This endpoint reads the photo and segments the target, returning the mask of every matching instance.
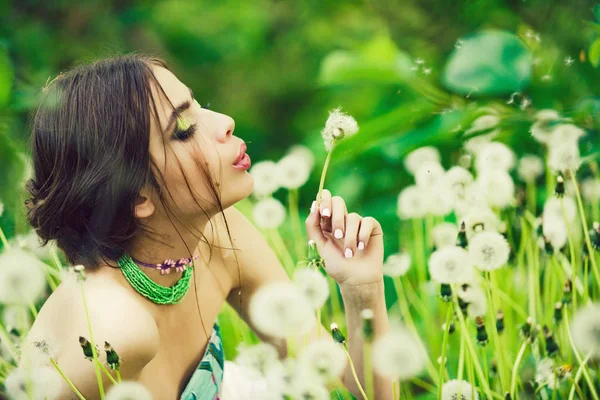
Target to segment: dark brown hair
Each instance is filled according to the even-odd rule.
[[[82,264],[88,269],[98,265],[100,260],[116,260],[127,250],[132,240],[143,230],[150,237],[161,236],[141,223],[134,215],[135,201],[141,189],[149,183],[155,190],[168,215],[183,221],[165,200],[165,191],[173,198],[166,188],[165,181],[149,151],[151,117],[160,128],[156,103],[151,90],[153,84],[173,107],[152,71],[152,65],[168,68],[166,62],[159,58],[137,54],[126,54],[74,66],[60,75],[44,88],[41,100],[33,118],[30,142],[33,159],[33,178],[28,181],[26,186],[31,198],[26,201],[28,222],[33,226],[45,245],[53,239],[72,265]],[[217,189],[208,172],[203,169],[216,203],[223,210]],[[190,232],[196,230],[205,241],[204,234],[193,227]],[[230,239],[229,227],[225,220]]]

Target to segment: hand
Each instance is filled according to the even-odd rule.
[[[331,192],[323,188],[321,205],[315,203],[315,210],[309,214],[305,222],[309,239],[314,241],[321,256],[325,262],[326,272],[342,286],[351,286],[381,282],[383,277],[382,269],[384,252],[382,228],[377,220],[371,217],[362,217],[356,213],[348,213],[344,200],[339,196],[331,196]],[[337,229],[341,230],[342,237],[337,239],[334,235]],[[364,243],[364,250],[359,248],[360,242]],[[347,259],[346,255],[352,256]]]

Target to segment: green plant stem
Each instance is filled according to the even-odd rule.
[[[571,335],[570,330],[567,330],[569,341],[576,358],[579,364],[584,371],[582,372],[594,399],[595,400],[599,400],[593,381],[590,376],[587,367],[587,360],[585,364],[576,348]],[[570,326],[569,321],[568,312],[568,308],[565,308],[563,312],[566,326]]]
[[[102,369],[112,382],[113,384],[117,384],[117,382],[110,373],[110,372],[106,367],[104,364],[100,363],[99,364]]]
[[[372,359],[372,345],[367,339],[363,343],[363,370],[364,376],[367,395],[369,399],[375,399],[374,386]]]
[[[332,309],[332,314],[331,319],[334,320],[338,317],[343,314],[340,299],[338,293],[337,286],[337,282],[333,279],[327,275],[328,284],[329,282],[330,297]]]
[[[423,219],[413,219],[413,238],[415,246],[415,256],[417,260],[417,268],[418,288],[421,283],[425,283],[427,279],[426,278],[426,271],[425,252],[423,240],[424,240],[423,223]]]
[[[458,368],[458,375],[457,379],[462,381],[463,377],[465,358],[465,347],[464,342],[465,344],[464,338],[461,333],[460,338]]]
[[[11,248],[10,244],[9,244],[7,239],[1,227],[0,228],[0,239],[3,245],[6,250],[10,250]]]
[[[279,256],[282,260],[288,276],[292,277],[295,267],[295,263],[288,250],[276,227],[268,230],[271,241],[277,252]]]
[[[486,395],[491,398],[492,396],[492,392],[490,388],[489,383],[486,379],[481,366],[478,360],[477,354],[474,345],[471,340],[467,326],[462,311],[459,306],[458,301],[456,285],[453,285],[452,290],[452,294],[454,305],[460,324],[461,330],[461,334],[464,335],[466,345],[469,352],[470,357],[474,365],[475,370],[480,381],[483,386],[484,391]]]
[[[62,377],[72,390],[78,397],[79,399],[84,400],[85,400],[85,398],[81,393],[74,385],[72,382],[64,373],[53,358],[49,358],[54,367]]]
[[[499,376],[500,378],[500,385],[503,393],[507,392],[507,387],[508,383],[505,375],[506,371],[504,363],[504,359],[503,355],[504,351],[503,347],[500,342],[500,337],[495,322],[495,314],[499,308],[499,303],[496,294],[497,286],[495,280],[495,271],[491,271],[487,273],[489,281],[489,285],[487,288],[488,299],[490,303],[490,307],[488,307],[488,312],[490,324],[493,337],[494,344],[493,345],[495,352],[497,355]]]
[[[447,345],[449,333],[449,327],[452,314],[453,310],[451,305],[448,305],[446,315],[445,327],[444,332],[442,344],[442,350],[439,370],[438,383],[438,399],[441,399],[442,393],[442,387],[444,379],[443,371],[445,370],[445,363],[446,359]]]
[[[101,373],[100,370],[100,362],[96,351],[96,347],[91,326],[91,322],[89,317],[89,313],[86,300],[83,282],[80,282],[81,291],[86,318],[88,329],[90,336],[90,341],[92,349],[93,356],[93,360],[95,368],[98,384],[100,396],[102,400],[103,400],[105,396]]]
[[[119,383],[121,383],[122,379],[121,381],[121,377],[120,370],[118,369],[116,369],[117,381]]]
[[[321,176],[320,181],[317,197],[317,204],[319,207],[322,199],[322,192],[324,185],[324,183],[329,164],[333,151],[335,148],[335,144],[334,144],[328,154],[325,161]]]
[[[295,356],[295,342],[293,337],[288,337],[286,341],[287,347],[287,357],[290,358],[294,358]]]
[[[526,192],[527,204],[527,208],[531,213],[535,215],[536,213],[536,186],[534,181],[527,181],[526,184]]]
[[[518,353],[514,364],[512,369],[512,373],[510,389],[510,393],[512,398],[514,399],[516,395],[517,379],[519,367],[520,364],[527,347],[527,342],[523,341]]]
[[[584,233],[585,240],[590,257],[592,265],[592,270],[597,282],[598,286],[600,287],[600,272],[596,263],[594,254],[594,250],[592,246],[589,234],[587,222],[585,213],[578,184],[575,173],[575,172],[572,168],[570,171],[570,176],[574,184],[581,222]]]
[[[364,390],[356,373],[355,367],[346,345],[341,345],[344,350],[347,356],[351,370],[353,376],[356,384],[364,400],[368,400],[368,398]]]
[[[2,323],[0,323],[0,343],[2,343],[5,345],[8,352],[15,361],[18,361],[18,354],[15,345],[6,331]]]
[[[583,400],[585,399],[579,387],[578,382],[580,379],[583,373],[584,369],[592,354],[590,351],[580,365],[573,380],[573,385],[571,388],[569,395],[568,400],[573,400],[575,389],[576,386],[581,399]]]
[[[303,234],[301,227],[300,217],[298,205],[299,198],[297,189],[290,189],[288,192],[288,203],[290,211],[290,218],[292,226],[292,230],[294,237],[294,246],[296,254],[296,259],[301,260],[305,253],[305,243],[307,243]]]

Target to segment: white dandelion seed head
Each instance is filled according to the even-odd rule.
[[[46,283],[44,265],[41,261],[30,253],[18,247],[11,247],[11,250],[5,250],[0,256],[0,303],[11,304],[21,304],[25,305],[34,304],[44,294]]]
[[[472,318],[481,317],[485,317],[487,314],[487,298],[485,293],[481,287],[477,285],[472,282],[465,288],[461,287],[458,292],[458,296],[464,301],[469,303],[467,310],[468,316]]]
[[[442,165],[438,162],[423,162],[417,169],[414,176],[417,187],[425,189],[429,189],[435,186],[443,179],[445,175],[445,171]]]
[[[418,375],[424,369],[427,357],[424,346],[420,339],[405,328],[400,326],[394,326],[384,335],[376,339],[373,344],[372,353],[373,368],[381,375],[394,380],[406,380]]]
[[[285,221],[286,213],[286,209],[280,201],[274,198],[265,198],[260,200],[254,205],[253,212],[254,220],[257,226],[263,229],[273,229],[278,227]]]
[[[425,146],[416,149],[412,151],[405,156],[403,160],[404,164],[406,170],[413,175],[415,175],[417,170],[422,164],[430,162],[434,162],[441,163],[441,157],[439,151],[436,147],[430,146]]]
[[[312,151],[307,146],[299,144],[295,144],[297,145],[292,145],[289,149],[287,154],[293,154],[301,156],[304,159],[305,163],[308,167],[309,171],[312,171],[315,163],[315,157]]]
[[[433,186],[429,188],[424,188],[424,196],[427,214],[435,216],[444,216],[451,213],[455,204],[453,193],[448,183],[444,180],[440,180]]]
[[[21,367],[15,369],[8,375],[4,384],[9,398],[15,400],[38,399],[48,399],[52,400],[57,399],[61,391],[63,384],[63,379],[53,366],[45,366],[43,367],[38,367],[28,370]],[[27,382],[31,384],[32,396],[29,396],[26,389]]]
[[[397,214],[400,219],[414,219],[423,218],[427,212],[427,203],[425,197],[426,192],[422,189],[414,185],[411,185],[402,190],[399,195],[397,201]]]
[[[519,176],[523,181],[528,182],[534,182],[537,178],[543,174],[544,170],[544,164],[543,160],[539,157],[531,154],[527,154],[520,158],[517,171]]]
[[[501,170],[487,170],[477,177],[477,183],[485,197],[488,205],[494,207],[502,209],[513,205],[515,200],[515,187],[513,179],[508,172]]]
[[[500,228],[501,222],[494,212],[487,207],[478,207],[473,209],[462,218],[462,222],[465,222],[466,232],[469,239],[479,232],[485,231],[498,232]]]
[[[573,197],[569,196],[563,196],[561,205],[561,199],[554,196],[549,196],[545,202],[543,210],[543,214],[544,218],[555,219],[555,220],[559,219],[564,220],[566,214],[566,217],[569,223],[573,223],[577,216],[577,206],[575,201]],[[564,206],[564,214],[563,211],[563,204]]]
[[[329,286],[326,278],[317,268],[300,268],[295,271],[293,277],[293,282],[300,290],[305,297],[309,302],[314,310],[321,308],[329,296]]]
[[[111,387],[106,394],[106,400],[151,400],[153,399],[152,395],[148,389],[142,384],[138,382],[134,381],[123,381]]]
[[[560,382],[558,378],[554,374],[554,360],[546,357],[542,359],[537,363],[536,368],[535,381],[541,386],[548,386],[548,388],[553,389],[560,387]]]
[[[291,395],[297,380],[300,380],[308,377],[308,370],[304,368],[301,368],[297,360],[292,358],[288,358],[281,362],[268,368],[266,374],[266,378],[269,391],[279,394],[283,397],[283,395]],[[316,379],[313,375],[311,378]]]
[[[576,313],[571,323],[570,329],[575,346],[580,350],[582,357],[586,357],[588,353],[592,353],[592,358],[600,358],[600,303],[595,302],[579,309]]]
[[[477,209],[488,208],[488,204],[486,196],[478,182],[474,182],[470,185],[466,186],[461,196],[455,196],[454,201],[454,209],[459,219]]]
[[[494,132],[487,134],[483,134],[475,136],[466,140],[463,145],[464,149],[472,155],[478,155],[482,149],[494,139],[496,138],[498,134]]]
[[[345,369],[347,362],[347,358],[345,352],[338,343],[330,339],[321,339],[310,343],[302,352],[299,359],[299,363],[306,368],[312,371],[324,383],[330,382],[341,376]]]
[[[314,324],[315,320],[311,305],[298,288],[293,283],[283,282],[277,282],[268,284],[260,288],[250,300],[250,317],[260,331],[271,336],[282,338],[304,334],[310,330]]]
[[[479,174],[487,171],[494,170],[510,171],[514,167],[516,158],[513,151],[509,147],[502,143],[498,142],[490,142],[482,146],[481,150],[477,154],[475,167]]]
[[[399,252],[388,256],[383,265],[383,274],[392,278],[401,276],[405,275],[410,267],[411,263],[411,256],[406,252]]]
[[[294,383],[292,386],[291,391],[289,395],[291,400],[304,400],[308,399],[313,400],[330,400],[330,396],[329,392],[323,385],[317,384],[309,378],[307,379],[295,379]]]
[[[561,118],[558,112],[554,110],[550,109],[539,110],[535,115],[535,121],[530,128],[530,132],[533,138],[540,143],[548,144],[550,142],[551,136],[555,127],[553,123]]]
[[[440,283],[452,284],[453,283],[462,283],[471,279],[473,266],[472,262],[467,251],[460,247],[454,246],[448,246],[437,250],[431,254],[428,265],[432,279]]]
[[[436,248],[440,248],[448,246],[455,246],[459,230],[455,224],[448,222],[444,222],[435,226],[432,231],[432,236],[434,244]]]
[[[442,389],[442,393],[441,400],[479,400],[479,395],[476,389],[468,382],[463,380],[459,380],[453,379],[443,384]]]
[[[548,240],[554,249],[559,250],[566,246],[568,239],[567,230],[564,218],[550,217],[544,217],[542,224],[542,229],[544,237]]]
[[[51,365],[50,358],[56,359],[59,353],[58,341],[55,336],[54,336],[48,332],[40,333],[34,333],[30,332],[24,339],[24,345],[21,346],[21,362],[26,362],[35,367],[47,365]]]
[[[468,252],[474,264],[479,270],[486,271],[490,271],[498,269],[507,264],[510,253],[510,247],[506,239],[500,233],[494,232],[480,232],[472,237],[469,242]]]
[[[279,184],[280,180],[276,162],[269,160],[264,160],[253,164],[248,172],[253,178],[254,182],[253,193],[255,197],[260,198],[267,196],[269,196],[280,188]]]
[[[225,360],[223,368],[224,372],[222,384],[219,391],[220,399],[227,399],[250,400],[258,399],[263,400],[281,400],[282,396],[276,396],[279,394],[269,391],[266,378],[262,376],[258,376],[250,369],[231,361]]]
[[[359,128],[356,120],[352,117],[342,112],[340,106],[330,112],[324,128],[321,132],[327,152],[330,151],[335,143],[341,140],[352,136],[357,133]]]
[[[592,178],[585,178],[581,183],[581,194],[584,199],[589,202],[594,202],[600,200],[600,179]]]
[[[579,148],[576,142],[565,142],[559,146],[549,146],[548,167],[555,172],[566,172],[570,170],[577,171],[581,164],[581,160]]]
[[[42,260],[50,258],[52,249],[57,250],[58,248],[55,240],[49,241],[45,246],[41,247],[41,240],[37,234],[36,230],[30,230],[26,235],[18,234],[15,238],[19,246],[24,249],[30,252],[37,257]]]
[[[12,305],[4,307],[2,317],[2,322],[7,331],[14,329],[16,329],[20,332],[28,331],[31,326],[31,315],[27,307],[23,305]]]
[[[585,136],[585,130],[582,129],[572,124],[560,124],[555,127],[552,131],[550,138],[550,146],[554,147],[556,146],[560,146],[565,143],[576,143],[581,137]]]
[[[308,180],[310,176],[310,166],[306,161],[305,157],[298,153],[291,153],[293,154],[288,154],[281,158],[277,163],[277,168],[279,180],[279,186],[289,189],[297,189],[304,185]]]
[[[489,114],[488,115],[484,115],[477,118],[473,121],[469,129],[465,133],[468,135],[472,134],[486,130],[497,128],[500,122],[500,118],[497,115]]]
[[[257,378],[266,374],[267,370],[280,362],[278,353],[276,348],[270,344],[266,343],[259,343],[251,346],[241,346],[238,350],[238,354],[235,360],[236,364],[247,369],[249,374],[254,377]]]
[[[446,173],[445,179],[454,195],[454,197],[460,199],[465,198],[467,189],[474,181],[473,175],[465,168],[458,166],[451,167]]]

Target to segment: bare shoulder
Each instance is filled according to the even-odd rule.
[[[93,363],[85,359],[79,338],[91,339],[83,298],[84,293],[94,342],[98,345],[100,361],[106,362],[104,347],[105,342],[109,343],[123,360],[121,371],[123,378],[136,379],[140,372],[154,357],[158,351],[159,345],[158,329],[154,318],[148,310],[124,288],[103,277],[91,277],[83,285],[83,294],[80,284],[74,281],[64,281],[59,287],[46,301],[28,335],[25,343],[23,356],[28,357],[36,364],[49,364],[49,355],[53,357],[66,374],[88,399],[97,396],[97,383]],[[44,349],[45,354],[40,352],[40,348]],[[39,346],[42,341],[46,346]]]

